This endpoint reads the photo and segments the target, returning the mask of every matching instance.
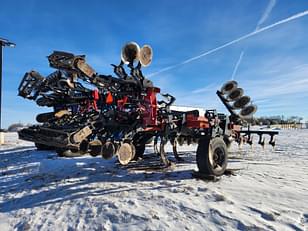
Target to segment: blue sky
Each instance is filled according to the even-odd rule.
[[[80,54],[86,54],[88,62],[100,73],[112,74],[111,63],[118,63],[120,59],[120,49],[127,41],[135,41],[141,45],[150,44],[155,52],[152,65],[144,69],[144,75],[150,75],[166,67],[174,65],[256,30],[258,23],[261,28],[308,9],[308,0],[226,0],[208,1],[204,0],[139,1],[88,1],[84,2],[74,1],[21,1],[2,1],[0,11],[0,37],[8,38],[17,44],[16,49],[4,48],[3,101],[3,128],[14,122],[33,122],[36,114],[42,111],[48,111],[48,108],[40,108],[33,102],[17,97],[17,90],[19,83],[25,72],[34,69],[45,75],[53,71],[48,65],[46,56],[54,50],[62,50]],[[257,116],[266,115],[299,115],[308,120],[308,15],[263,32],[194,61],[151,77],[151,80],[164,91],[172,94],[177,97],[176,105],[188,105],[225,110],[214,93],[224,82],[231,79],[236,63],[240,63],[233,77],[258,106]]]

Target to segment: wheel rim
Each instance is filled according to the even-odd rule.
[[[222,169],[225,162],[225,154],[224,149],[220,147],[217,147],[213,150],[214,149],[210,148],[209,158],[210,156],[210,163],[213,168],[213,170],[217,170],[218,171]]]

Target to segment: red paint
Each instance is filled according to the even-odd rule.
[[[157,99],[156,94],[160,92],[160,88],[156,88],[152,87],[154,88],[147,88],[147,93],[145,97],[144,95],[144,107],[142,107],[143,113],[143,123],[144,127],[152,126],[156,126],[157,124]]]

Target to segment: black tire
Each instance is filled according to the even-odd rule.
[[[35,143],[35,145],[37,149],[38,150],[42,151],[47,150],[54,150],[55,148],[51,146],[46,145],[38,143]]]
[[[84,155],[85,153],[81,151],[72,151],[68,149],[56,149],[56,154],[57,152],[58,156],[63,157],[78,157]]]
[[[139,145],[135,145],[135,155],[134,160],[137,160],[138,158],[142,158],[145,151],[145,144],[137,144]]]
[[[139,158],[142,158],[145,151],[146,144],[147,144],[151,143],[154,139],[154,138],[153,134],[149,133],[149,134],[138,133],[134,136],[133,140],[133,144],[135,147],[135,154],[133,159],[136,160]]]
[[[223,175],[227,167],[228,155],[227,147],[223,139],[219,137],[212,138],[208,137],[204,137],[199,140],[199,142],[197,150],[197,165],[200,172],[208,175],[219,176]]]

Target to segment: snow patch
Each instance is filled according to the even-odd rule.
[[[98,157],[85,156],[76,158],[67,158],[59,157],[53,151],[36,151],[31,143],[19,141],[15,133],[9,135],[8,146],[2,146],[0,152],[0,230],[144,230],[203,230],[305,230],[308,226],[308,196],[307,192],[308,184],[308,130],[282,130],[277,139],[277,146],[274,151],[269,145],[264,150],[257,145],[252,148],[245,146],[240,150],[234,143],[230,150],[229,168],[238,169],[235,176],[223,176],[219,182],[202,181],[192,178],[192,170],[196,169],[195,158],[196,146],[179,146],[179,153],[186,161],[177,164],[171,169],[158,169],[153,167],[160,165],[159,159],[153,152],[152,147],[147,147],[144,162],[133,163],[128,167],[120,166],[115,159],[106,161]],[[172,148],[169,144],[167,149],[170,160],[175,161],[171,152]]]

